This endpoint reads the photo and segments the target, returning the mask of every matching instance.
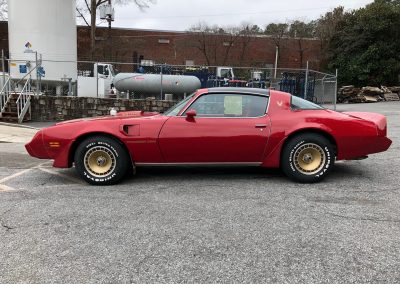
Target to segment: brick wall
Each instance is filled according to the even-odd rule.
[[[191,34],[183,32],[152,31],[125,29],[113,29],[110,34],[107,28],[97,28],[95,60],[105,60],[116,62],[127,62],[134,63],[134,52],[138,56],[142,55],[145,59],[154,60],[158,63],[165,63],[173,65],[184,65],[187,60],[193,60],[196,65],[249,67],[254,66],[263,67],[267,64],[275,65],[276,46],[273,39],[267,36],[243,37],[236,39],[231,47],[225,45],[232,40],[232,36],[214,35],[209,35],[205,41],[208,42],[208,62],[199,48],[199,40],[202,40],[202,35]],[[321,50],[320,41],[315,39],[282,39],[278,67],[283,68],[305,68],[306,62],[309,61],[313,69],[320,69]],[[90,27],[78,27],[78,59],[85,60],[90,59]],[[160,39],[169,41],[169,43],[159,43]],[[125,68],[132,68],[130,65]]]
[[[190,34],[182,32],[139,30],[117,28],[112,30],[110,34],[107,28],[97,28],[96,37],[96,48],[94,60],[99,61],[108,61],[130,63],[137,63],[134,58],[138,60],[141,55],[146,59],[153,60],[159,63],[163,63],[179,65],[184,65],[187,60],[193,60],[196,65],[233,66],[238,67],[243,66],[247,67],[254,66],[263,67],[267,64],[273,65],[275,61],[275,45],[273,39],[267,36],[245,37],[236,40],[231,47],[225,46],[226,42],[232,39],[228,36],[209,36],[208,40],[212,42],[211,46],[208,50],[208,61],[198,47],[199,43],[199,35]],[[321,54],[320,41],[313,39],[283,39],[278,67],[283,68],[304,68],[308,60],[312,69],[319,70]],[[77,27],[78,61],[91,60],[90,47],[90,28],[83,26]],[[7,22],[2,21],[0,25],[0,49],[8,50],[8,29]],[[132,71],[134,66],[126,65],[120,65],[120,71]],[[160,39],[170,41],[167,43],[159,43]]]
[[[92,117],[105,115],[109,115],[111,107],[119,111],[142,110],[146,111],[163,112],[177,103],[169,101],[145,100],[112,99],[87,98],[81,97],[69,97],[63,96],[59,97],[49,96],[32,96],[32,121],[61,121],[79,118]]]

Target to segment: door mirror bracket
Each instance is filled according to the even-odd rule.
[[[194,118],[197,114],[196,110],[192,109],[189,110],[185,113],[187,118]]]

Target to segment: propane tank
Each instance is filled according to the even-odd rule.
[[[126,91],[131,91],[144,94],[157,94],[161,92],[165,93],[176,94],[187,94],[193,92],[201,87],[201,82],[196,76],[174,75],[148,74],[132,73],[118,73],[113,80],[113,84],[117,90],[121,92]]]

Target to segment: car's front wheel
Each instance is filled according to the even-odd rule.
[[[129,167],[129,155],[126,151],[121,143],[109,137],[103,136],[92,136],[80,143],[76,150],[74,160],[76,169],[83,179],[89,183],[95,185],[110,185],[119,182],[125,175]]]
[[[335,161],[335,157],[334,148],[328,139],[321,135],[314,133],[304,133],[290,139],[283,150],[281,164],[282,169],[288,177],[295,181],[303,183],[313,183],[321,181],[330,171]]]

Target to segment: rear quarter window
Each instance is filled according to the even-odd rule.
[[[324,108],[316,104],[306,100],[296,96],[291,95],[291,109],[294,110],[319,110],[324,109]]]

